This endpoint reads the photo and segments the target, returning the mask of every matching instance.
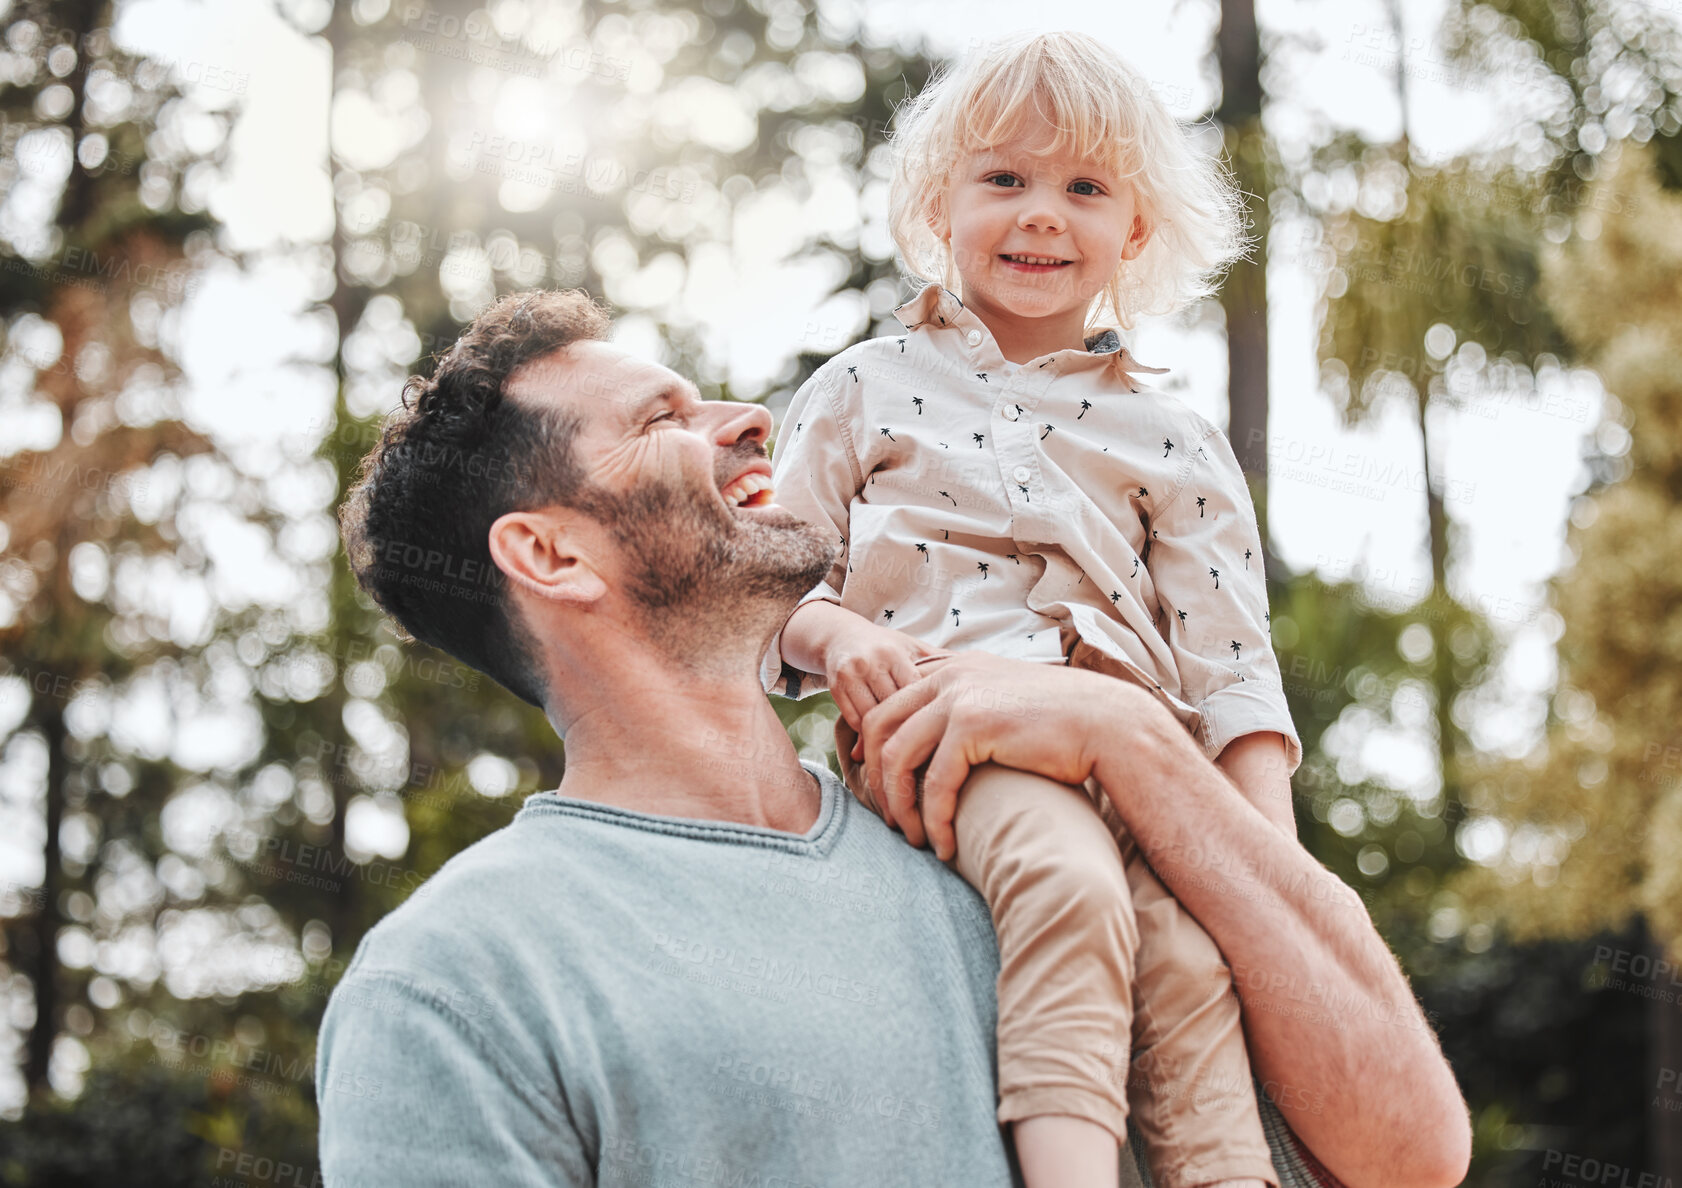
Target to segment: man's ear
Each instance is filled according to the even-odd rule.
[[[1154,223],[1148,221],[1141,215],[1136,214],[1129,235],[1122,252],[1122,258],[1128,260],[1137,258],[1148,243],[1155,230]]]
[[[506,513],[495,521],[489,531],[489,549],[494,562],[508,579],[539,598],[583,606],[596,602],[608,591],[606,584],[591,559],[585,540],[576,532],[572,517],[549,510]]]

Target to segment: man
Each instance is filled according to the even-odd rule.
[[[796,601],[828,571],[835,546],[759,491],[771,418],[759,405],[703,401],[684,379],[606,344],[606,318],[582,293],[511,295],[485,311],[427,379],[415,377],[341,517],[357,579],[408,631],[488,673],[544,710],[567,744],[560,788],[533,796],[511,825],[460,854],[366,937],[324,1017],[318,1060],[322,1163],[328,1184],[1004,1185],[1019,1182],[994,1119],[994,937],[984,902],[954,873],[871,816],[828,771],[800,763],[758,679],[759,661]],[[1149,695],[1091,672],[960,654],[872,710],[864,723],[865,768],[905,822],[913,771],[926,763],[931,804],[959,785],[968,765],[991,761],[1103,787],[1144,853],[1215,939],[1232,966],[1283,1183],[1432,1188],[1459,1183],[1470,1155],[1468,1122],[1458,1089],[1397,967],[1355,896],[1262,815]],[[1148,796],[1172,770],[1177,797]]]

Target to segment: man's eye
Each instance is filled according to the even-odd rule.
[[[668,410],[653,417],[648,423],[649,426],[666,419],[675,419],[675,412]]]
[[[1070,189],[1081,195],[1090,196],[1101,196],[1103,192],[1097,185],[1090,181],[1082,180],[1071,184]]]

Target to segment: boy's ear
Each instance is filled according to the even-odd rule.
[[[926,221],[928,227],[938,241],[945,241],[949,236],[950,230],[944,202],[938,202],[930,209]]]
[[[1122,252],[1122,259],[1129,260],[1137,258],[1148,243],[1155,230],[1154,224],[1148,221],[1141,215],[1136,214],[1130,231]]]
[[[493,561],[508,579],[539,598],[585,607],[601,599],[608,588],[594,560],[588,537],[579,532],[576,516],[555,508],[536,511],[510,512],[498,518],[490,527],[488,544]]]

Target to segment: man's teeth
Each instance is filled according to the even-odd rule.
[[[758,473],[751,473],[734,481],[721,492],[728,506],[735,507],[749,500],[762,491],[771,491],[772,485],[769,477]]]
[[[1058,258],[1054,258],[1016,254],[1007,254],[1005,258],[1010,261],[1029,264],[1044,265],[1063,264],[1069,262]]]

